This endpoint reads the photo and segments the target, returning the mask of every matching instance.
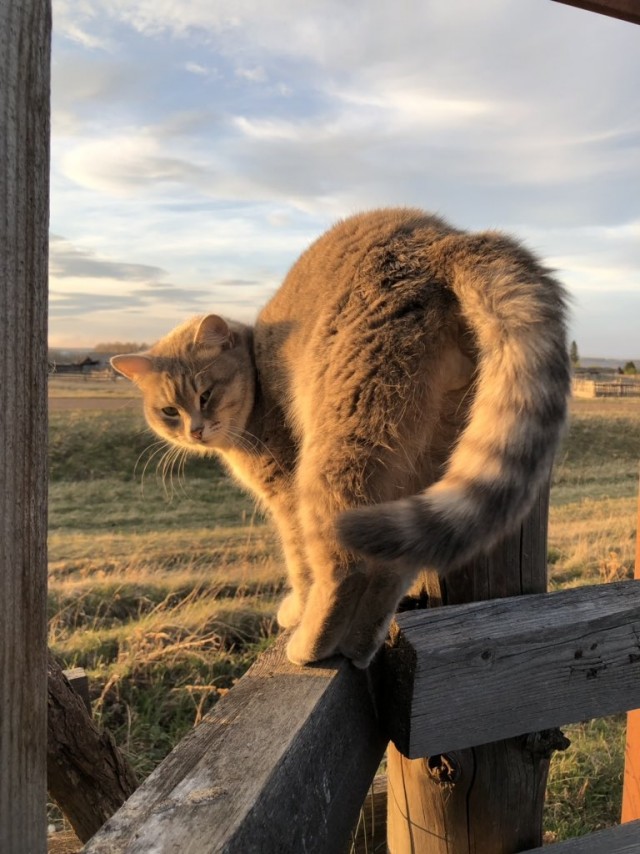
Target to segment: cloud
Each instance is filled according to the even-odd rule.
[[[91,251],[80,249],[62,237],[52,234],[50,238],[49,251],[49,264],[50,274],[58,279],[82,278],[101,279],[112,279],[136,282],[156,281],[166,274],[161,268],[149,265],[125,263],[113,261],[101,258]]]
[[[53,294],[49,308],[50,316],[54,318],[78,318],[94,313],[100,313],[110,310],[122,311],[123,307],[130,309],[136,307],[141,307],[145,304],[138,295],[131,295],[124,300],[122,296],[101,294],[90,292],[81,292],[70,294],[58,293]]]
[[[464,228],[500,227],[522,235],[556,267],[575,293],[638,290],[637,178],[640,138],[637,86],[640,64],[634,27],[539,0],[424,3],[414,0],[402,5],[339,0],[277,1],[237,0],[231,5],[209,0],[55,0],[52,224],[56,233],[68,235],[72,249],[52,245],[53,288],[84,291],[132,282],[138,302],[120,303],[123,314],[155,324],[172,319],[180,309],[180,292],[188,311],[219,302],[247,315],[266,299],[300,251],[334,219],[368,207],[401,204],[432,209]],[[105,309],[103,321],[115,322],[117,311]]]
[[[198,75],[206,76],[209,72],[209,70],[203,66],[195,62],[186,62],[184,68],[189,72]]]
[[[159,142],[151,136],[137,131],[127,135],[123,134],[106,138],[84,141],[69,150],[61,162],[63,173],[72,180],[84,186],[100,192],[123,196],[130,195],[144,187],[157,188],[167,184],[184,184],[195,186],[211,181],[206,169],[184,158],[172,156],[165,152]]]
[[[237,68],[235,72],[237,76],[245,79],[253,83],[264,83],[267,79],[267,75],[263,67],[258,66],[251,68]]]

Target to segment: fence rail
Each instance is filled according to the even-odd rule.
[[[346,850],[352,828],[387,741],[383,722],[394,721],[392,736],[413,755],[429,755],[529,732],[531,727],[548,727],[640,705],[640,581],[626,582],[400,614],[395,644],[386,648],[370,672],[358,671],[343,659],[304,669],[291,666],[284,657],[284,637],[269,649],[86,846],[86,854],[118,854],[148,851],[241,854],[278,854],[283,850],[335,853]],[[591,837],[558,848],[558,852],[620,852],[640,850],[640,827],[639,823]]]
[[[344,659],[299,669],[286,660],[283,636],[252,667],[191,734],[184,739],[83,850],[89,854],[114,854],[118,852],[179,852],[183,854],[222,852],[229,854],[279,854],[283,851],[336,854],[345,848],[387,743],[376,720],[366,672],[356,670]]]

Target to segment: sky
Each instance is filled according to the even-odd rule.
[[[519,236],[555,270],[573,297],[570,334],[584,357],[636,358],[640,350],[640,27],[545,0],[167,0],[53,0],[50,345],[83,347],[106,341],[153,341],[189,316],[214,312],[251,323],[301,251],[335,221],[356,212],[382,206],[417,206],[470,230],[496,228]]]

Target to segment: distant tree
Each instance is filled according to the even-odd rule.
[[[94,348],[94,352],[103,353],[129,353],[136,352],[141,350],[148,349],[149,345],[145,343],[113,341],[97,343]]]
[[[570,357],[571,363],[574,368],[579,366],[580,360],[577,343],[573,340],[570,346]]]
[[[637,369],[635,363],[632,361],[628,361],[624,366],[623,370],[624,374],[631,375],[637,375]]]

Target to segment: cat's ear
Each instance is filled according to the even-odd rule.
[[[110,359],[111,366],[117,371],[130,380],[136,382],[141,377],[151,372],[153,366],[151,359],[143,355],[137,354],[126,354],[124,355],[116,355]]]
[[[231,347],[233,343],[233,334],[228,324],[222,317],[215,315],[207,315],[200,323],[194,337],[194,343],[207,346],[221,346],[225,348]]]

